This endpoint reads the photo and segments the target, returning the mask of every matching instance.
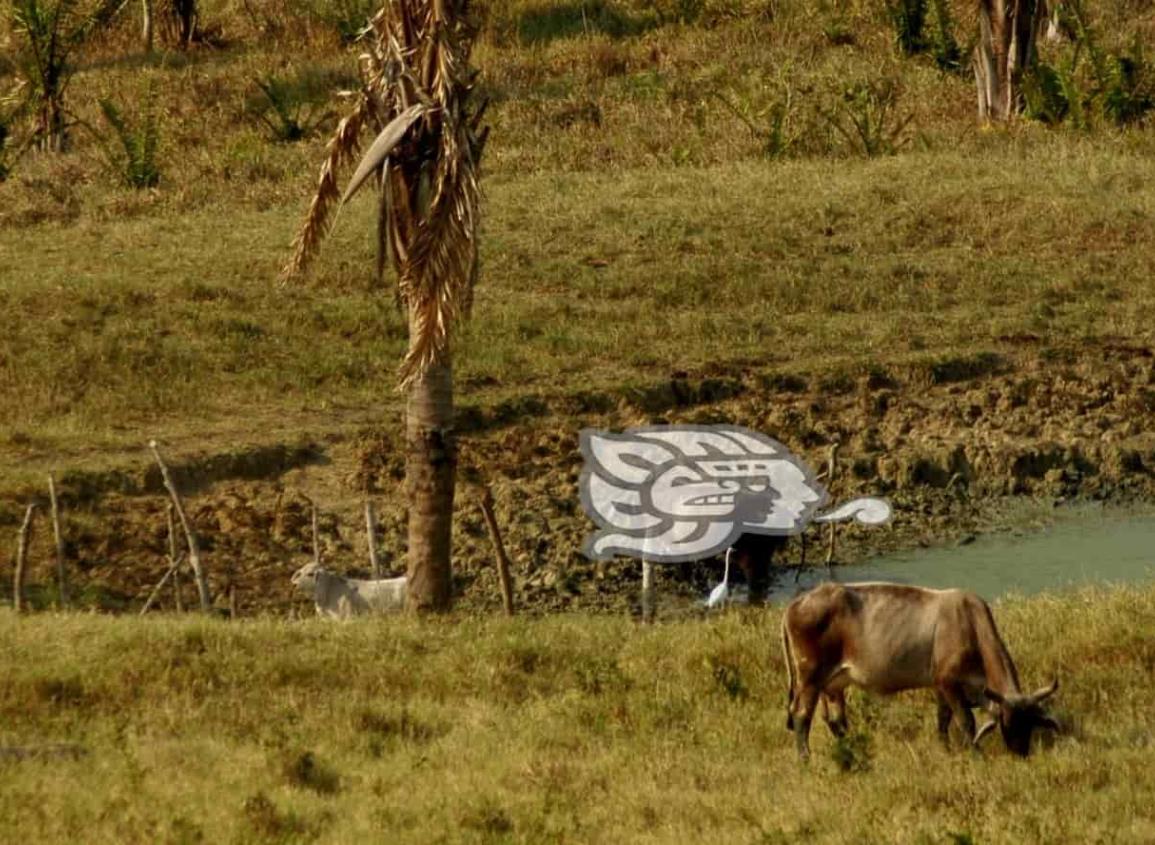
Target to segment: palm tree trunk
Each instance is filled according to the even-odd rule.
[[[981,120],[1005,121],[1023,109],[1019,88],[1022,75],[1034,58],[1036,41],[1045,19],[1045,4],[1036,0],[980,0],[979,16],[980,36],[973,58],[978,100],[978,112]]]
[[[407,441],[406,474],[410,507],[408,521],[408,605],[410,610],[420,612],[448,610],[452,597],[451,539],[456,462],[456,450],[453,429],[453,391],[451,362],[446,361],[430,365],[424,375],[412,380],[408,388],[406,429]],[[410,337],[416,336],[411,327]]]

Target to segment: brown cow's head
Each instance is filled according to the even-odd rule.
[[[984,695],[997,706],[997,717],[984,725],[977,733],[974,741],[976,745],[997,723],[1009,751],[1024,758],[1029,754],[1032,735],[1037,727],[1058,731],[1060,726],[1043,708],[1042,703],[1058,689],[1057,677],[1049,687],[1045,687],[1029,695],[1002,695],[991,689],[986,689]]]

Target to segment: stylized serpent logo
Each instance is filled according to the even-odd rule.
[[[581,481],[581,499],[586,512],[601,528],[587,540],[585,554],[601,560],[618,554],[640,556],[652,561],[675,562],[707,557],[729,547],[743,532],[782,535],[799,533],[810,520],[831,521],[854,518],[866,524],[878,524],[890,518],[890,505],[879,499],[857,499],[831,513],[816,516],[816,511],[827,502],[827,494],[808,468],[777,441],[749,429],[733,426],[658,426],[633,429],[621,434],[591,430],[581,432],[581,447],[585,460]]]

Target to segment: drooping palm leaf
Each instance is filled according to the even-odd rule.
[[[338,170],[351,162],[360,144],[360,133],[371,126],[379,132],[345,194],[347,199],[376,172],[375,182],[384,193],[382,224],[378,236],[396,272],[399,298],[410,315],[410,345],[400,373],[403,386],[448,354],[452,327],[469,311],[477,262],[476,233],[479,200],[478,163],[486,134],[479,130],[480,111],[471,102],[474,78],[467,65],[475,31],[468,0],[387,0],[367,30],[368,52],[362,56],[364,86],[356,108],[342,123],[330,145],[313,203],[294,243],[294,254],[283,275],[288,278],[302,271],[314,257],[341,197],[336,180]]]

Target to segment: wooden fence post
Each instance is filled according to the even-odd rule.
[[[57,492],[53,472],[48,477],[51,509],[57,565],[57,577],[58,595],[60,606],[66,610],[70,604],[65,564],[65,553]]]
[[[833,483],[837,470],[837,455],[841,444],[837,441],[831,445],[828,459],[827,472],[827,485],[828,489]],[[832,566],[835,552],[836,534],[836,523],[832,521],[829,525],[829,534],[827,554],[825,562],[828,569]]]
[[[643,622],[649,623],[653,621],[655,614],[654,570],[652,560],[642,557],[642,581],[641,602],[642,618]]]
[[[321,556],[319,536],[318,517],[318,510],[316,504],[310,500],[311,510],[311,524],[313,555],[313,563],[320,567],[321,561]]]
[[[506,615],[513,616],[515,612],[512,584],[509,563],[493,508],[493,497],[490,489],[487,485],[482,487],[482,494],[480,502],[483,515],[493,544],[497,562],[497,567],[502,595],[503,604]]]
[[[172,573],[172,578],[174,597],[174,607],[179,614],[184,611],[182,592],[180,584],[179,562],[176,545],[176,531],[173,505],[170,501],[166,508],[166,513],[168,544],[168,560]]]
[[[168,469],[160,455],[156,441],[152,440],[149,444],[159,466],[165,486],[170,495],[174,509],[184,531],[188,548],[188,555],[197,585],[202,612],[212,613],[212,601],[207,580],[207,574],[201,561],[198,541],[185,512],[178,492],[173,482]]]
[[[175,576],[182,558],[178,558],[169,565],[160,581],[154,587],[147,599],[139,614],[142,616],[146,614],[151,607],[165,585],[170,578]]]
[[[365,513],[368,550],[373,579],[380,579],[382,574],[376,542],[377,522],[372,500],[366,497],[365,506]]]
[[[14,610],[18,613],[25,611],[24,593],[23,595],[27,557],[31,533],[31,527],[36,506],[35,503],[28,505],[22,525],[19,532],[17,554],[15,565],[13,593],[13,602]]]

